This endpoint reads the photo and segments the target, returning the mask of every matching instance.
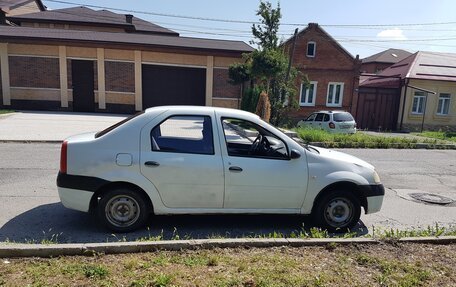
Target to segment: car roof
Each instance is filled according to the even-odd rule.
[[[333,110],[329,111],[324,110],[315,112],[313,113],[328,113],[330,114],[335,113],[348,113],[347,111],[339,110]]]
[[[161,112],[170,111],[177,112],[181,111],[190,112],[195,112],[195,113],[203,111],[226,112],[230,113],[233,115],[255,116],[259,118],[258,116],[252,113],[245,111],[236,109],[216,107],[204,106],[192,106],[180,105],[178,106],[162,106],[152,107],[145,110],[145,113]]]

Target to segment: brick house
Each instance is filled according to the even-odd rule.
[[[132,15],[123,15],[104,10],[92,10],[83,6],[18,15],[6,16],[6,23],[11,22],[16,26],[0,25],[0,56],[1,70],[0,107],[10,109],[57,110],[87,112],[115,112],[132,113],[152,106],[184,104],[230,107],[238,108],[240,100],[240,86],[235,86],[228,83],[228,68],[230,64],[241,61],[242,53],[254,50],[244,42],[181,37],[176,32],[143,20]]]
[[[316,23],[309,23],[308,26],[297,34],[292,63],[298,70],[308,77],[311,84],[307,87],[301,83],[298,83],[298,94],[299,110],[292,115],[292,118],[301,119],[318,110],[345,110],[353,113],[356,109],[356,100],[359,77],[359,71],[361,63],[358,56],[354,57],[347,51],[333,38]],[[283,44],[286,52],[291,55],[293,45],[293,36]]]

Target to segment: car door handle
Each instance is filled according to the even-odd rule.
[[[160,165],[158,162],[154,161],[147,161],[143,164],[145,164],[145,166],[155,166],[155,167]]]
[[[236,166],[231,166],[233,167],[229,167],[230,172],[231,171],[237,172],[241,172],[244,170],[240,167]]]

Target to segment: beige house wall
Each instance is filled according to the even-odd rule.
[[[217,98],[213,98],[212,101],[212,106],[217,107],[230,108],[237,109],[240,107],[240,103],[239,99],[233,99]]]
[[[141,70],[142,64],[158,64],[188,67],[198,67],[206,69],[206,105],[211,106],[238,108],[238,99],[221,98],[213,95],[214,85],[214,68],[226,68],[233,63],[243,61],[239,58],[223,57],[209,55],[197,55],[174,53],[169,53],[133,50],[111,49],[70,46],[42,45],[8,44],[2,43],[3,58],[7,59],[8,55],[45,57],[58,58],[60,69],[60,89],[43,89],[18,87],[10,88],[8,84],[9,80],[8,74],[3,72],[8,70],[8,61],[4,61],[2,67],[3,89],[3,104],[9,104],[9,98],[16,100],[34,100],[59,101],[62,108],[67,108],[73,100],[73,91],[67,84],[67,59],[85,59],[97,61],[97,70],[98,90],[94,91],[95,97],[94,101],[100,109],[106,108],[106,104],[116,104],[135,105],[136,110],[142,110],[142,75]],[[135,63],[135,93],[109,91],[104,88],[103,84],[105,79],[104,66],[100,61],[125,61]]]
[[[59,57],[59,46],[47,45],[29,45],[19,44],[9,43],[8,46],[9,54],[14,55],[47,56]]]
[[[120,104],[135,105],[135,94],[133,93],[113,92],[106,92],[106,101],[107,103],[116,104]]]
[[[108,60],[113,60],[128,61],[133,62],[135,59],[134,51],[132,50],[124,50],[108,49],[104,49],[105,51],[105,59]]]
[[[434,126],[438,127],[453,126],[456,128],[456,82],[435,81],[425,80],[420,80],[410,79],[409,85],[436,92],[436,95],[428,94],[424,122],[426,126]],[[403,121],[403,125],[411,127],[421,125],[423,118],[423,114],[413,114],[412,111],[414,94],[416,90],[408,86],[407,91]],[[439,93],[447,93],[451,95],[449,112],[448,115],[437,115]],[[403,87],[400,108],[400,112],[398,120],[400,124],[403,100],[404,89]]]
[[[207,56],[195,55],[184,54],[168,53],[154,52],[146,51],[142,51],[142,63],[158,63],[175,65],[190,66],[195,66],[206,67],[207,61]]]
[[[97,59],[97,50],[96,48],[78,47],[71,46],[67,46],[66,50],[67,52],[67,57],[70,58],[85,58],[95,60]]]
[[[216,57],[218,56],[214,57],[214,67],[217,68],[227,68],[231,65],[235,63],[239,63],[244,61],[240,58],[224,57]]]
[[[40,101],[38,100],[55,101],[60,101],[60,90],[58,89],[36,88],[29,88],[11,87],[10,92],[12,101],[13,100],[35,100]]]

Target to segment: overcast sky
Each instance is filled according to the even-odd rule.
[[[318,23],[354,56],[358,54],[363,58],[389,48],[398,48],[412,52],[419,51],[456,52],[456,0],[436,0],[432,1],[416,0],[383,0],[379,1],[359,0],[319,0],[315,1],[301,0],[281,0],[280,4],[282,11],[282,17],[280,33],[285,40],[291,36],[295,28],[303,29],[309,21]],[[113,1],[101,0],[63,0],[61,1],[87,5],[92,5],[135,11],[131,12],[113,10],[113,12],[124,14],[128,13],[178,32],[183,36],[238,40],[248,43],[251,38],[251,23],[259,20],[255,14],[259,4],[258,0],[148,0]],[[42,1],[50,10],[70,7],[78,5],[59,3],[48,0]],[[223,21],[211,21],[206,18],[221,20]],[[271,1],[275,7],[278,1]],[[152,14],[167,14],[161,16]],[[186,17],[205,19],[190,19]]]

